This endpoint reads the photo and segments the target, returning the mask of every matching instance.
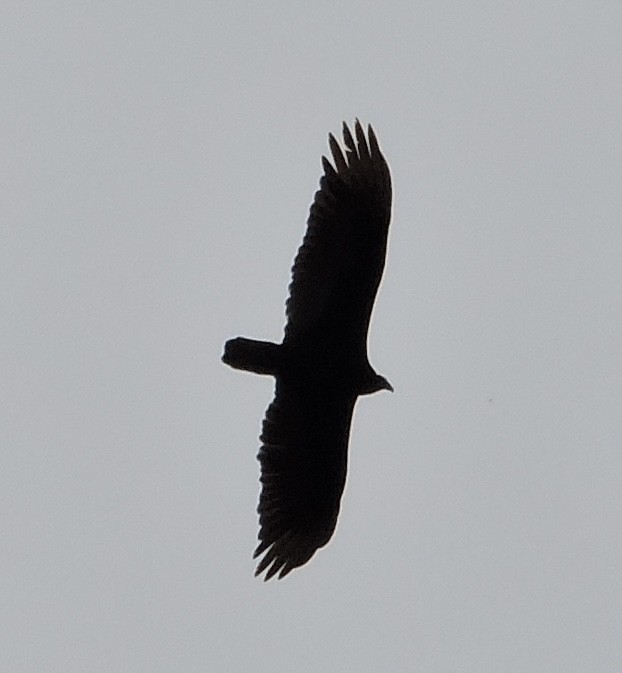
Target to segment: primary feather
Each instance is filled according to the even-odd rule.
[[[278,573],[279,579],[308,561],[317,549],[327,544],[334,531],[346,478],[348,439],[356,397],[392,387],[368,364],[367,335],[373,304],[384,267],[391,208],[391,182],[389,170],[370,125],[366,134],[357,119],[354,138],[344,122],[343,127],[345,154],[332,134],[328,138],[334,164],[322,157],[324,173],[310,209],[306,234],[294,262],[286,309],[287,321],[282,345],[237,337],[225,343],[223,362],[240,369],[276,376],[275,398],[267,410],[260,438],[261,491],[258,509],[260,526],[259,543],[254,556],[261,557],[255,574],[266,572],[266,580]]]

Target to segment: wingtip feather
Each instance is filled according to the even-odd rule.
[[[335,169],[328,159],[323,155],[322,158],[322,165],[325,175],[328,177],[335,175],[336,173]]]
[[[356,147],[350,130],[345,121],[343,123],[342,130],[344,141],[346,147],[354,152],[356,151]]]
[[[380,154],[380,150],[376,135],[370,123],[368,126],[368,134],[370,150],[372,156]]]
[[[355,125],[355,133],[357,140],[358,153],[360,158],[369,158],[370,156],[369,150],[365,133],[359,120],[357,118]]]
[[[329,144],[334,161],[337,172],[342,173],[347,171],[347,164],[346,162],[339,144],[331,132],[329,135]]]

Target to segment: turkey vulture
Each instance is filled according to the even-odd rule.
[[[357,396],[393,388],[387,380],[375,372],[367,358],[367,335],[373,304],[384,267],[391,208],[391,175],[370,125],[366,134],[357,119],[354,138],[345,122],[343,128],[345,155],[333,135],[328,135],[334,166],[322,156],[324,173],[310,209],[307,230],[293,265],[286,308],[287,323],[281,345],[239,337],[226,341],[222,361],[235,368],[276,377],[275,396],[265,415],[260,438],[261,492],[258,507],[260,529],[254,558],[262,556],[254,575],[266,572],[265,581],[278,573],[279,579],[308,561],[317,549],[327,544],[335,528],[346,478],[348,438]]]

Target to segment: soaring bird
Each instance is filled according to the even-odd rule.
[[[346,479],[349,434],[354,407],[359,396],[393,388],[368,362],[367,337],[372,308],[384,268],[392,197],[390,172],[371,126],[365,131],[356,119],[353,136],[347,125],[343,124],[344,152],[333,135],[328,134],[333,163],[322,156],[323,173],[310,210],[305,236],[294,261],[286,308],[287,321],[281,345],[239,337],[226,341],[222,361],[234,368],[275,377],[275,395],[263,419],[258,458],[261,468],[261,491],[258,507],[260,529],[254,558],[261,557],[254,575],[265,573],[265,581],[277,574],[279,579],[308,561],[333,536]]]

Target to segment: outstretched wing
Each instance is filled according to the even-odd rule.
[[[265,581],[277,573],[281,579],[293,569],[306,563],[317,550],[329,541],[335,528],[346,477],[348,437],[355,401],[354,397],[346,399],[298,389],[278,378],[275,398],[267,410],[260,439],[262,443],[258,456],[261,466],[261,491],[258,509],[260,523],[259,544],[254,554],[255,558],[264,554],[254,574],[258,575],[267,570]]]
[[[287,322],[284,341],[307,337],[319,324],[329,332],[344,333],[342,327],[348,320],[352,323],[346,331],[365,339],[375,296],[383,272],[391,207],[391,182],[389,170],[370,125],[367,136],[357,119],[355,126],[355,140],[345,122],[343,128],[345,156],[333,135],[328,136],[335,167],[322,156],[324,173],[310,209],[306,234],[294,262],[286,307]]]

